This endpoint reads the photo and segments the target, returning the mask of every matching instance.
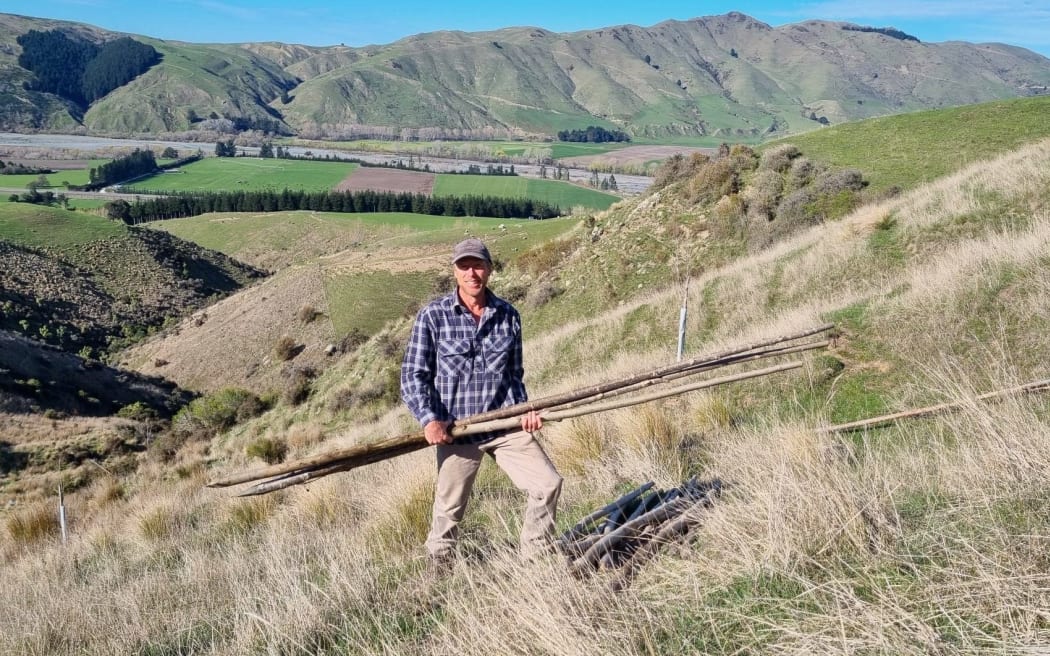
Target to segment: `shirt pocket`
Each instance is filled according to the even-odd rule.
[[[453,339],[439,341],[437,347],[438,376],[449,378],[470,374],[472,369],[473,359],[473,339]]]
[[[514,335],[493,335],[485,343],[485,364],[487,372],[493,374],[503,374],[507,366],[514,343]]]

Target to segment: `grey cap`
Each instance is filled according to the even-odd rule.
[[[480,239],[474,238],[468,238],[458,243],[453,249],[452,262],[454,264],[460,260],[466,258],[471,257],[480,259],[491,265],[492,261],[489,251],[485,245]]]

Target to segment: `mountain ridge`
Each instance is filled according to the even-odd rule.
[[[849,23],[813,20],[773,27],[738,12],[664,22],[648,27],[625,25],[561,33],[538,27],[512,27],[481,32],[440,31],[409,36],[389,44],[348,47],[257,42],[238,44],[200,44],[136,37],[161,52],[162,62],[85,109],[82,119],[62,98],[22,88],[33,74],[17,65],[17,36],[31,29],[56,29],[96,41],[128,35],[82,24],[0,14],[0,129],[58,131],[76,129],[101,134],[158,134],[206,128],[230,131],[253,129],[317,138],[343,138],[372,135],[417,138],[549,137],[559,130],[595,125],[626,130],[636,138],[708,137],[729,140],[755,140],[873,116],[1041,93],[1050,85],[1050,59],[1015,46],[959,42],[922,43],[891,28],[870,28]]]

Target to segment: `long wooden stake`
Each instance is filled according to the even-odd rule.
[[[907,419],[945,413],[959,410],[965,407],[967,402],[961,401],[940,404],[932,406],[889,414],[862,420],[820,428],[816,431],[821,434],[853,431],[886,425],[901,419]],[[991,400],[1009,396],[1050,390],[1050,379],[1044,379],[1019,386],[987,393],[974,397],[975,401]]]
[[[252,496],[303,483],[325,476],[408,453],[428,446],[422,431],[356,446],[289,463],[285,463],[244,473],[208,483],[208,487],[226,487],[246,482],[268,479],[243,492],[238,496]],[[781,372],[801,367],[803,361],[794,361],[756,370],[742,372],[728,376],[696,382],[640,396],[585,407],[544,411],[540,413],[545,422],[555,422],[595,413],[619,409],[703,389]],[[485,422],[451,427],[450,432],[454,438],[500,430],[511,430],[520,425],[520,418],[514,417]]]
[[[811,336],[831,329],[835,324],[828,323],[791,334],[771,338],[719,353],[699,356],[683,362],[665,366],[633,375],[627,378],[608,382],[582,389],[550,396],[478,414],[457,422],[457,425],[480,422],[509,417],[517,417],[530,411],[538,411],[553,407],[560,406],[655,378],[662,378],[678,373],[722,363],[733,363],[743,354],[770,346]]]
[[[510,417],[517,417],[531,410],[539,410],[560,406],[571,407],[586,399],[593,401],[616,390],[627,388],[656,379],[667,378],[761,357],[769,357],[775,353],[763,354],[754,352],[770,346],[807,337],[830,329],[834,325],[829,323],[813,328],[752,343],[746,346],[711,355],[699,356],[688,361],[655,369],[623,379],[597,385],[580,390],[551,396],[483,413],[459,420],[448,431],[454,436],[470,434],[455,432],[473,424]],[[292,476],[338,459],[360,457],[359,446],[344,450],[332,452],[311,458],[250,471],[211,482],[208,487],[225,487],[270,477],[288,474]],[[413,441],[423,433],[419,432],[395,437],[385,441],[374,443],[376,447],[381,447],[390,442],[391,446]],[[795,348],[804,349],[820,347],[817,345],[804,345],[797,347],[789,347],[776,355],[783,354]]]
[[[590,404],[597,401],[637,391],[658,384],[662,384],[714,369],[737,364],[824,348],[832,344],[829,339],[797,345],[772,348],[747,352],[717,361],[709,365],[705,364],[692,369],[650,379],[628,386],[601,393],[576,401],[553,407],[559,410],[572,408]]]

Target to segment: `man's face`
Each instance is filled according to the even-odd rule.
[[[492,271],[491,265],[481,258],[468,257],[459,260],[453,266],[454,275],[461,294],[466,298],[482,300],[484,295],[484,291]]]

